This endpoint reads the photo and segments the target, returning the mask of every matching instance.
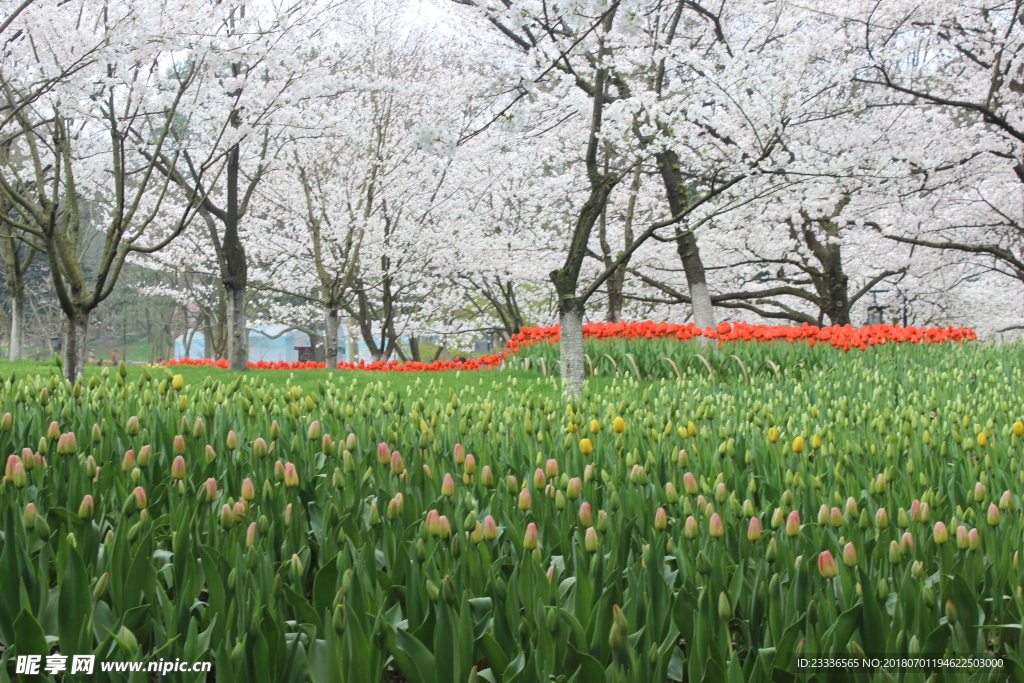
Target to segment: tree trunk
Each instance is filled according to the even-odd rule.
[[[419,336],[414,335],[409,337],[409,344],[411,357],[414,362],[421,362],[422,360],[419,343]]]
[[[11,291],[11,310],[9,344],[9,361],[14,362],[22,360],[24,343],[25,317],[25,295],[23,287],[20,291]]]
[[[617,268],[613,274],[609,277],[607,282],[608,298],[608,304],[606,320],[613,323],[621,321],[623,302],[624,304],[623,289],[626,267],[624,265]]]
[[[338,361],[338,330],[340,325],[339,320],[339,311],[336,309],[328,309],[325,318],[325,330],[324,339],[325,353],[325,363],[328,368],[336,368]]]
[[[694,233],[676,228],[677,251],[682,263],[687,280],[695,324],[702,328],[715,326],[714,314],[704,268],[701,260]],[[678,156],[670,149],[656,155],[657,165],[663,180],[670,209],[673,216],[681,214],[688,206],[686,182],[681,173]]]
[[[326,363],[326,357],[323,337],[314,333],[310,333],[311,356],[313,361]]]
[[[248,338],[246,324],[245,299],[245,291],[244,286],[239,289],[226,288],[227,308],[228,343],[227,357],[230,369],[243,371],[247,369],[248,351]]]
[[[677,242],[677,251],[683,266],[688,285],[695,324],[701,328],[714,327],[716,323],[709,290],[707,285],[705,271],[700,256],[695,235],[691,232],[676,231],[679,235]]]
[[[559,310],[561,375],[564,395],[571,397],[581,396],[585,379],[585,373],[582,326],[584,310],[584,304],[579,298],[562,298]]]
[[[63,344],[63,374],[65,379],[74,383],[84,372],[84,367],[87,355],[87,337],[89,318],[89,313],[78,312],[66,316],[66,327]]]

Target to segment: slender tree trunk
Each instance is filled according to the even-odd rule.
[[[677,251],[683,266],[687,281],[692,304],[694,321],[701,328],[714,327],[715,323],[714,312],[703,266],[694,233],[676,228]],[[678,156],[669,149],[656,155],[657,164],[666,190],[666,195],[672,215],[680,215],[689,205],[686,194],[685,180],[680,172]]]
[[[18,290],[11,290],[11,310],[9,344],[9,361],[14,362],[22,360],[24,344],[25,316],[25,295],[23,287]]]
[[[340,325],[338,309],[332,308],[328,308],[325,318],[325,332],[324,336],[325,348],[325,361],[328,368],[336,368],[338,360],[338,330]]]
[[[559,309],[561,374],[564,394],[575,397],[581,396],[585,379],[585,373],[582,326],[584,311],[584,302],[575,297],[563,299]]]
[[[624,300],[623,293],[623,288],[625,276],[625,264],[617,269],[608,279],[607,283],[608,297],[608,303],[606,320],[609,322],[617,322],[621,319]]]
[[[417,362],[421,362],[421,356],[419,342],[419,337],[415,335],[409,337],[410,352],[412,360]]]
[[[63,372],[64,378],[71,382],[75,382],[84,372],[84,368],[87,356],[87,338],[89,318],[89,312],[76,312],[66,315],[66,327],[63,344]]]
[[[326,362],[326,358],[324,340],[322,336],[312,333],[309,334],[310,340],[312,360],[315,362]]]
[[[248,338],[246,325],[245,304],[245,290],[244,285],[240,289],[224,288],[227,301],[227,326],[228,346],[227,353],[229,368],[233,370],[247,370],[248,350]]]
[[[714,327],[716,323],[709,290],[707,285],[705,271],[694,234],[689,232],[676,231],[680,234],[677,243],[677,251],[683,266],[687,280],[692,304],[694,323],[701,328]]]

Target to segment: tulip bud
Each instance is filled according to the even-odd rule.
[[[173,479],[180,480],[186,476],[186,464],[183,456],[179,455],[173,459],[171,470],[171,476]]]
[[[185,441],[183,436],[179,434],[174,437],[173,442],[173,453],[177,455],[181,455],[185,453],[186,449]]]
[[[665,530],[667,526],[667,514],[663,507],[659,507],[656,511],[654,519],[654,525],[657,530]]]
[[[720,515],[716,512],[711,515],[709,522],[709,535],[714,538],[721,538],[724,534],[724,527]]]
[[[578,516],[581,524],[585,527],[590,527],[593,522],[591,506],[589,502],[585,502],[580,505]]]
[[[484,465],[481,471],[481,476],[480,481],[484,486],[489,488],[494,486],[495,482],[493,472],[489,465]]]
[[[830,551],[824,550],[818,555],[818,567],[820,575],[826,579],[834,578],[838,573],[838,569],[835,561]]]
[[[951,600],[947,600],[945,604],[945,614],[947,622],[951,625],[955,625],[957,622],[957,611],[954,604]]]
[[[787,517],[785,529],[788,536],[797,536],[800,532],[800,521],[799,512],[795,510],[792,510]]]
[[[584,542],[585,549],[589,552],[593,553],[597,551],[599,539],[596,529],[592,527],[588,527],[585,533]]]
[[[732,617],[732,608],[726,592],[722,590],[719,597],[718,607],[719,617],[724,621],[729,621]]]
[[[454,604],[456,597],[454,585],[450,575],[446,575],[442,581],[441,594],[446,603],[450,604]]]
[[[749,522],[747,536],[748,540],[752,542],[756,542],[760,539],[762,532],[762,527],[759,518],[755,516],[751,516]]]
[[[599,532],[606,532],[608,527],[607,517],[607,513],[603,510],[598,510],[597,521],[595,526]]]
[[[238,439],[236,433],[232,430],[227,433],[226,440],[226,446],[229,451],[233,451],[237,449],[238,445]]]
[[[425,524],[430,534],[436,537],[441,534],[440,515],[436,509],[431,509],[427,514]]]
[[[986,519],[990,526],[997,526],[1000,522],[1000,512],[999,507],[994,504],[990,504],[988,508]]]
[[[220,512],[219,521],[222,528],[226,530],[231,528],[234,523],[234,517],[232,507],[227,504],[223,504]]]
[[[133,490],[132,495],[134,497],[135,509],[141,510],[145,508],[147,504],[147,498],[145,490],[140,485]]]
[[[912,553],[914,545],[914,540],[911,532],[905,532],[902,536],[900,542],[900,549],[902,554],[906,555]]]
[[[978,549],[980,545],[980,536],[977,528],[972,528],[968,533],[968,546],[970,550],[974,551]]]
[[[284,482],[286,487],[291,488],[296,488],[299,484],[299,480],[295,465],[294,463],[290,462],[284,464]]]
[[[614,652],[621,648],[623,640],[621,629],[617,623],[613,623],[610,629],[608,641],[610,647]]]
[[[109,582],[109,572],[104,572],[104,574],[100,576],[95,585],[92,593],[94,601],[97,601],[101,599],[105,596]]]
[[[297,581],[302,578],[303,570],[303,565],[301,559],[297,554],[292,554],[290,561],[290,570],[293,578]]]
[[[257,437],[253,443],[253,453],[255,457],[265,457],[269,454],[269,449],[266,441],[261,437]]]
[[[205,482],[201,491],[205,494],[203,499],[207,502],[211,502],[216,498],[218,491],[217,482],[215,478],[211,477]]]
[[[686,472],[683,477],[683,484],[684,490],[687,495],[692,495],[697,494],[698,488],[696,480],[692,472]]]
[[[707,575],[711,573],[712,567],[710,562],[702,550],[697,553],[698,555],[696,564],[698,571],[702,574]]]
[[[7,412],[0,419],[0,431],[10,431],[12,428],[12,417],[11,413]]]
[[[588,438],[584,438],[579,441],[579,449],[582,455],[586,456],[590,455],[593,451],[593,445],[592,441]]]
[[[766,561],[771,564],[775,562],[777,558],[778,548],[776,539],[772,537],[769,542],[765,557]]]
[[[453,476],[449,473],[445,473],[442,481],[441,490],[441,495],[445,497],[450,497],[454,494],[455,486]]]
[[[900,544],[894,540],[890,542],[889,549],[889,559],[891,564],[899,564],[901,560],[901,553]]]
[[[536,524],[532,522],[530,522],[527,527],[524,537],[523,546],[525,550],[533,550],[538,548],[538,534]]]
[[[687,517],[684,523],[684,537],[691,540],[696,538],[699,532],[697,522],[693,515]]]
[[[78,514],[81,519],[86,520],[91,519],[94,513],[94,504],[93,497],[88,494],[84,495],[79,508]]]
[[[947,542],[949,538],[947,527],[941,520],[935,523],[933,530],[933,539],[937,544],[941,545]]]
[[[518,508],[523,511],[529,510],[532,503],[532,498],[529,489],[524,488],[520,490],[518,498]]]
[[[582,489],[582,480],[578,477],[572,477],[569,481],[566,487],[566,497],[572,500],[576,500],[580,497]]]
[[[121,466],[122,471],[126,472],[130,472],[135,466],[135,454],[133,450],[128,450],[125,454],[122,461]]]

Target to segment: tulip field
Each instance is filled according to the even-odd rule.
[[[159,681],[356,683],[394,681],[426,683],[881,681],[1024,681],[1024,599],[1020,553],[1024,535],[1024,355],[1021,348],[947,339],[892,339],[860,345],[733,339],[711,343],[643,337],[586,340],[589,358],[608,356],[578,400],[563,400],[551,354],[557,347],[537,341],[505,359],[518,370],[381,375],[316,369],[252,375],[178,375],[178,368],[105,369],[72,386],[53,373],[15,373],[0,382],[0,446],[7,457],[0,493],[0,680],[17,680],[17,655],[92,654],[106,661],[212,661],[212,673],[169,673]],[[152,673],[43,674],[34,680],[151,681]],[[677,372],[652,372],[649,368],[671,353]],[[844,657],[876,664],[850,667]]]

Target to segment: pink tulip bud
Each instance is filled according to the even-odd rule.
[[[877,510],[875,518],[875,525],[877,529],[886,529],[888,526],[888,516],[886,508],[882,507]]]
[[[185,453],[186,447],[185,441],[183,435],[175,435],[173,442],[173,453],[177,455],[181,455]]]
[[[654,525],[656,529],[663,530],[667,528],[667,513],[663,507],[659,507],[656,511],[654,519]],[[711,519],[714,520],[714,515]]]
[[[978,549],[980,545],[980,536],[977,528],[972,528],[968,533],[968,544],[969,548],[973,551]]]
[[[762,526],[758,517],[751,517],[749,523],[747,537],[749,541],[754,542],[758,541],[760,539],[762,532]]]
[[[440,522],[440,515],[436,509],[433,509],[427,512],[425,524],[428,530],[431,535],[436,537],[440,535],[441,531]]]
[[[537,468],[534,473],[533,479],[534,489],[540,490],[544,488],[546,484],[546,476],[543,470],[539,468]]]
[[[786,522],[785,528],[787,536],[795,536],[799,534],[800,530],[800,519],[798,511],[794,510],[789,513]]]
[[[593,519],[591,506],[589,502],[583,502],[580,506],[578,515],[580,522],[584,527],[588,527],[592,526]]]
[[[697,522],[693,515],[689,515],[684,524],[684,536],[688,539],[695,539],[699,532]]]
[[[172,462],[171,471],[171,475],[173,479],[179,480],[184,478],[186,474],[186,464],[183,456],[177,455]]]
[[[147,498],[145,490],[140,485],[133,490],[133,495],[135,499],[135,505],[136,509],[141,510],[145,509],[147,504]]]
[[[940,545],[946,543],[949,539],[948,531],[946,526],[942,521],[938,521],[934,524],[933,531],[933,538],[936,543]]]
[[[432,481],[433,477],[432,472],[430,468],[427,464],[423,464],[422,469],[426,478]]]
[[[284,525],[287,527],[291,526],[293,509],[293,504],[289,503],[285,507],[283,518]]]
[[[377,445],[377,451],[378,459],[381,464],[385,464],[389,462],[391,450],[386,443],[382,442]]]
[[[35,453],[28,447],[22,449],[21,460],[26,470],[31,471],[35,466]]]
[[[775,508],[772,515],[771,520],[771,525],[773,529],[777,529],[783,526],[785,522],[785,517],[783,512],[781,508]]]
[[[204,485],[205,499],[207,502],[211,502],[217,497],[218,489],[217,482],[215,478],[212,477],[207,479]]]
[[[553,478],[558,476],[559,472],[559,467],[558,462],[553,458],[551,458],[546,461],[545,468],[545,473],[548,478]]]
[[[137,416],[132,416],[127,419],[126,425],[126,433],[130,436],[137,436],[140,431],[140,424],[139,420]]]
[[[477,464],[475,456],[472,454],[467,454],[464,464],[464,473],[470,475],[474,475],[476,471]]]
[[[441,515],[438,519],[440,531],[440,538],[448,538],[451,533],[451,528],[449,520],[447,516]]]
[[[985,498],[986,492],[986,488],[984,484],[980,482],[977,482],[974,488],[975,501],[981,502]]]
[[[584,547],[587,551],[593,553],[597,551],[598,547],[598,535],[596,529],[592,527],[588,527],[585,533]]]
[[[38,515],[35,504],[30,502],[24,507],[23,519],[25,527],[30,530],[34,528],[36,520]]]
[[[14,470],[15,464],[21,464],[21,460],[18,456],[14,454],[10,454],[7,459],[5,467],[5,478],[9,480],[12,479]]]
[[[318,420],[314,420],[314,421],[310,423],[307,434],[308,438],[313,441],[321,440],[322,432],[320,423]]]
[[[1000,510],[1007,510],[1011,509],[1012,505],[1012,496],[1009,490],[1003,492],[1000,498],[999,505]]]
[[[523,511],[529,510],[532,504],[532,498],[529,489],[524,488],[520,490],[518,501],[518,508]]]
[[[299,478],[296,470],[295,463],[289,462],[284,464],[284,482],[286,487],[291,488],[299,486]]]
[[[724,527],[720,515],[716,512],[711,515],[709,522],[709,532],[712,537],[718,538],[724,535]]]
[[[483,535],[486,540],[492,540],[497,539],[498,531],[494,517],[488,514],[483,521]]]
[[[245,478],[242,483],[241,490],[241,498],[246,501],[251,501],[255,499],[255,489],[254,484],[251,478]]]
[[[135,467],[135,454],[133,450],[128,450],[125,454],[122,461],[121,466],[122,471],[129,472]]]
[[[453,495],[455,490],[455,484],[452,475],[446,472],[442,480],[441,495],[445,497],[449,497]]]
[[[46,437],[51,441],[55,441],[59,439],[60,433],[59,423],[53,420],[49,425]]]
[[[991,503],[988,508],[987,515],[987,521],[990,526],[997,526],[1000,522],[1000,511],[997,505]]]
[[[961,549],[967,549],[969,546],[968,531],[966,527],[961,525],[957,527],[956,534],[957,545]]]
[[[253,454],[257,457],[266,457],[269,452],[268,443],[261,437],[257,437],[253,443]],[[207,447],[212,451],[212,447],[208,446]]]
[[[847,516],[852,519],[857,517],[858,513],[858,507],[855,500],[852,496],[847,499],[845,506],[845,511]]]
[[[24,488],[27,484],[27,474],[23,462],[20,460],[14,464],[11,480],[17,488]],[[97,466],[97,477],[99,470]]]
[[[524,537],[523,546],[525,550],[535,550],[538,546],[538,531],[535,523],[530,522],[527,527]]]
[[[593,481],[595,479],[597,472],[595,465],[593,463],[589,463],[585,466],[584,473],[584,481],[587,482]]]
[[[574,477],[569,479],[567,484],[565,494],[568,499],[572,500],[576,500],[580,497],[582,490],[582,480],[578,477]]]
[[[284,464],[281,460],[277,460],[274,465],[274,469],[275,479],[279,481],[283,481],[284,477]]]
[[[686,472],[683,476],[683,482],[684,492],[688,495],[693,495],[697,493],[698,489],[696,480],[692,472]]]
[[[921,505],[919,500],[916,499],[912,501],[910,508],[910,517],[911,521],[916,522],[921,521]]]
[[[703,495],[698,495],[697,500],[697,506],[699,511],[704,514],[708,506],[708,503]]]
[[[391,455],[390,464],[391,470],[393,474],[398,475],[402,474],[404,471],[404,463],[399,451],[394,451]]]
[[[901,554],[908,555],[913,551],[914,543],[913,533],[907,531],[901,537],[900,544]]]
[[[454,445],[453,454],[453,458],[455,463],[460,465],[465,462],[464,447],[458,443]]]
[[[857,554],[855,546],[852,542],[848,542],[843,549],[843,558],[844,564],[848,567],[854,567],[857,563]]]
[[[78,513],[79,517],[84,520],[91,519],[94,513],[94,504],[93,497],[87,493],[83,498],[80,505]]]
[[[400,508],[399,501],[393,497],[389,502],[386,510],[386,514],[389,520],[394,521],[399,517],[400,513]]]
[[[248,527],[246,533],[246,537],[245,542],[246,548],[250,548],[254,546],[257,528],[257,522],[252,522]]]
[[[820,575],[826,579],[830,579],[836,576],[838,573],[837,565],[830,551],[826,550],[820,553],[818,557],[818,566]]]
[[[664,490],[665,490],[666,500],[669,504],[674,504],[678,502],[679,497],[676,489],[673,482],[670,481],[665,483]]]
[[[484,465],[481,471],[481,476],[480,481],[484,486],[489,488],[494,486],[494,477],[492,469],[488,465]]]

